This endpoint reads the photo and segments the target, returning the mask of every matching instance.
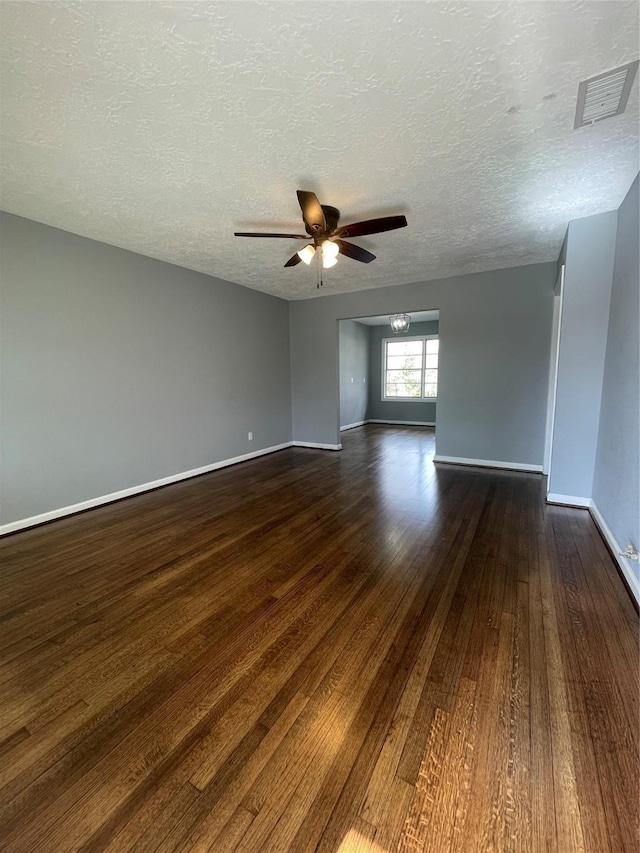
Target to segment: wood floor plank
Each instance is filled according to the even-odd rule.
[[[634,853],[638,850],[640,765],[638,617],[609,553],[587,512],[545,505],[544,478],[534,474],[433,464],[434,434],[432,429],[370,425],[344,433],[341,454],[295,447],[4,538],[0,546],[0,844],[9,853],[129,853],[229,851],[291,853]]]
[[[56,801],[43,811],[41,825],[31,827],[31,832],[20,831],[21,843],[28,839],[37,847],[46,837],[56,843],[71,843],[82,834],[91,835],[97,828],[108,805],[115,809],[136,789],[140,779],[152,773],[178,745],[182,748],[199,739],[210,724],[211,717],[224,711],[217,711],[217,700],[222,700],[236,682],[253,680],[252,666],[264,655],[263,642],[268,648],[296,618],[303,619],[314,599],[331,586],[327,572],[323,570],[321,583],[311,574],[288,595],[290,605],[284,614],[281,609],[270,611],[244,634],[238,635],[220,660],[212,660],[207,667],[207,678],[193,677],[150,715],[144,735],[136,727],[119,743],[117,751],[111,750],[65,792],[66,799],[74,804],[74,827],[70,828],[56,830],[58,809]],[[94,809],[92,792],[101,789],[101,809]]]
[[[159,850],[187,850],[202,851],[207,850],[228,834],[228,826],[238,808],[251,815],[251,821],[256,816],[240,805],[265,767],[271,760],[309,702],[309,697],[297,691],[293,696],[278,718],[273,723],[264,739],[236,775],[229,779],[221,773],[203,790],[198,809],[186,814],[181,821],[183,832],[181,841],[169,847],[164,841]]]
[[[460,834],[464,823],[470,789],[468,753],[469,747],[473,748],[475,737],[475,684],[463,678],[456,708],[452,714],[437,708],[433,718],[425,753],[401,838],[398,847],[399,851],[427,850],[432,851],[453,849],[456,835]],[[451,776],[456,776],[460,784],[453,786],[449,783]],[[466,766],[466,776],[461,770],[461,766]]]
[[[637,792],[639,788],[637,757],[637,735],[633,731],[628,714],[630,707],[623,701],[624,689],[616,680],[609,681],[603,673],[614,670],[615,660],[611,658],[604,637],[606,628],[593,600],[570,524],[566,534],[556,534],[556,542],[565,562],[567,583],[565,589],[572,617],[572,632],[579,669],[574,671],[570,684],[579,685],[581,696],[581,722],[585,736],[590,737],[603,799],[609,842],[612,849],[624,849],[638,843],[637,834],[623,815],[637,808]],[[627,786],[618,788],[619,780],[627,779]]]

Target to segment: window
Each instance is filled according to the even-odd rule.
[[[397,339],[383,339],[382,362],[382,400],[398,399],[412,401],[437,400],[439,338],[435,335]]]

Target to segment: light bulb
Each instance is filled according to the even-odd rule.
[[[329,268],[335,266],[337,263],[337,257],[328,257],[323,254],[323,268]]]
[[[339,252],[339,246],[335,243],[328,240],[325,240],[322,244],[323,259],[336,259]]]
[[[308,244],[301,250],[297,253],[300,258],[305,264],[309,265],[311,262],[315,254],[315,248],[312,244]]]

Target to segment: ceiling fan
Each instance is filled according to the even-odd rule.
[[[401,228],[407,225],[406,217],[401,215],[378,218],[339,227],[340,212],[337,208],[327,205],[321,205],[317,197],[313,192],[298,190],[297,194],[307,235],[270,233],[234,232],[234,236],[250,237],[293,239],[311,241],[285,263],[284,267],[291,267],[303,262],[309,265],[319,249],[323,268],[333,267],[337,262],[337,255],[341,254],[364,263],[369,263],[377,257],[362,247],[347,242],[342,238],[363,236]]]

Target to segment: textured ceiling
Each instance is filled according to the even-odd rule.
[[[301,230],[295,189],[315,190],[321,201],[341,208],[343,222],[405,212],[409,227],[356,241],[379,256],[368,266],[344,258],[325,274],[324,294],[355,290],[556,259],[568,220],[618,207],[638,168],[638,95],[636,83],[626,114],[580,130],[572,130],[579,81],[638,57],[638,5],[634,2],[348,2],[200,2],[20,2],[1,2],[2,27],[2,207],[13,213],[290,299],[316,296],[315,271],[305,266],[281,268],[299,243],[233,238],[233,230]]]

